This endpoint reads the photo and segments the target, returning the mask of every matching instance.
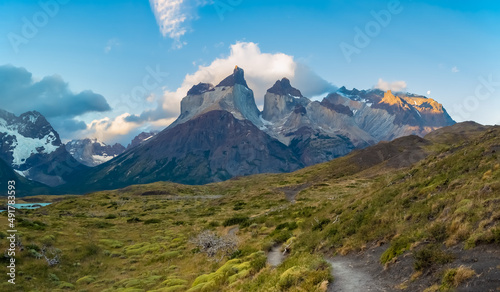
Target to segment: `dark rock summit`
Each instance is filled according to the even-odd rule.
[[[219,87],[229,87],[238,84],[242,85],[248,88],[248,86],[244,77],[244,70],[236,66],[234,70],[232,75],[230,75],[227,77],[216,86]]]
[[[187,94],[190,95],[200,95],[208,91],[212,91],[213,89],[213,85],[208,83],[199,83],[199,84],[194,86],[189,90]]]
[[[290,80],[286,78],[281,79],[283,80],[278,80],[271,88],[266,91],[277,95],[290,95],[296,97],[303,97],[302,93],[297,89],[291,86]]]
[[[150,139],[158,133],[157,131],[152,131],[154,132],[142,132],[133,139],[126,149],[128,150],[138,146],[142,143],[149,140]]]

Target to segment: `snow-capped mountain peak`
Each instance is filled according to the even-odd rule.
[[[85,165],[91,167],[97,166],[110,160],[121,154],[125,151],[125,147],[121,144],[117,143],[113,145],[108,145],[105,143],[94,138],[85,138],[87,139],[76,140],[72,140],[66,144],[66,149],[76,160]]]
[[[37,112],[28,112],[18,117],[5,111],[0,111],[0,139],[2,142],[2,155],[4,159],[14,167],[21,169],[26,162],[32,155],[41,154],[50,154],[57,150],[62,145],[59,136],[41,114]]]

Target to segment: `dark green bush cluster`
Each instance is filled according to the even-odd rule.
[[[233,210],[239,210],[243,209],[243,208],[246,204],[245,202],[239,201],[237,202],[236,202],[233,208]]]
[[[161,219],[155,218],[151,218],[153,219],[149,219],[145,221],[144,220],[144,224],[157,224],[161,222]]]
[[[276,226],[275,230],[281,230],[283,229],[294,230],[298,228],[298,226],[296,222],[286,222],[281,224],[280,224],[277,226]]]
[[[137,217],[132,217],[134,218],[127,219],[127,223],[137,223],[143,221]]]
[[[118,217],[114,214],[109,214],[104,218],[107,219],[115,219]]]
[[[450,262],[454,259],[453,255],[447,253],[442,250],[438,244],[430,244],[422,248],[414,253],[414,260],[415,258],[414,266],[415,270],[419,271],[430,268],[434,265],[442,265]]]
[[[223,222],[223,226],[225,227],[235,225],[239,225],[242,227],[246,227],[250,225],[249,218],[250,217],[244,216],[234,216],[234,217],[227,219]]]
[[[114,226],[114,224],[108,222],[102,221],[96,221],[94,222],[90,222],[86,224],[86,227],[95,228],[103,229],[108,228]]]
[[[442,223],[438,223],[434,225],[429,229],[430,240],[431,239],[437,242],[441,242],[445,240],[447,238],[447,234],[446,225]]]
[[[275,231],[271,232],[269,236],[271,236],[271,237],[276,244],[284,243],[285,242],[290,238],[294,235],[293,234],[291,231],[287,230],[273,230]]]
[[[324,227],[325,226],[329,224],[330,222],[330,220],[328,219],[323,219],[315,223],[312,229],[314,231],[318,230],[322,231]]]
[[[35,230],[45,230],[46,224],[40,221],[36,220],[33,221],[20,218],[18,221],[19,226],[24,227]]]

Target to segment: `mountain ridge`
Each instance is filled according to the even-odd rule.
[[[377,89],[363,90],[341,88],[318,101],[308,99],[285,78],[276,81],[264,97],[264,107],[262,113],[257,107],[253,93],[246,83],[243,69],[236,65],[232,74],[225,78],[216,86],[206,83],[199,83],[191,88],[181,102],[181,112],[177,120],[160,133],[152,137],[145,135],[136,148],[130,147],[121,153],[107,155],[115,157],[92,169],[82,168],[70,172],[70,183],[61,189],[71,190],[74,186],[82,188],[78,192],[100,188],[107,189],[139,183],[147,183],[163,180],[194,184],[202,184],[229,179],[233,177],[258,173],[288,172],[346,155],[352,151],[408,135],[417,135],[421,137],[434,130],[455,123],[440,104],[433,100],[414,94],[385,92]],[[78,186],[82,178],[94,187]],[[236,139],[230,139],[224,129],[229,130]],[[59,185],[67,181],[60,179]],[[44,180],[43,173],[39,180]],[[171,141],[177,141],[175,146]]]

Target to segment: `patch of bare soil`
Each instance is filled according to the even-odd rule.
[[[385,267],[378,261],[388,245],[377,247],[373,247],[357,254],[352,254],[345,256],[337,256],[326,260],[332,265],[332,274],[334,278],[334,282],[330,284],[328,291],[422,291],[435,284],[440,285],[444,274],[447,269],[456,268],[463,266],[473,269],[476,275],[460,284],[455,291],[464,292],[500,292],[500,245],[484,245],[464,251],[463,246],[456,246],[446,251],[454,255],[455,260],[449,264],[431,267],[425,271],[419,276],[412,280],[412,275],[416,274],[413,266],[414,262],[412,253],[408,252],[401,256],[394,262]]]
[[[325,260],[332,266],[332,274],[334,281],[328,287],[328,292],[339,291],[343,292],[380,291],[399,291],[395,288],[400,282],[390,275],[379,262],[380,255],[384,252],[384,248],[378,247],[356,254],[351,254],[344,256],[338,256],[331,258]]]
[[[301,191],[309,187],[312,184],[307,183],[305,184],[296,185],[292,186],[288,186],[277,188],[277,191],[284,192],[285,196],[287,201],[294,203],[296,195]]]

